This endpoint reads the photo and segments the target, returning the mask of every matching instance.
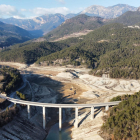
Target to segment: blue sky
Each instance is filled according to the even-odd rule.
[[[40,16],[46,14],[52,14],[59,13],[64,14],[73,13],[77,13],[92,5],[97,5],[106,6],[104,7],[112,6],[118,4],[127,4],[131,6],[138,7],[140,6],[140,1],[138,0],[0,0],[0,17],[5,18],[9,17],[24,18],[31,18],[36,16]]]

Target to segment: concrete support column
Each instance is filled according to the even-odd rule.
[[[30,118],[30,105],[27,105],[28,118],[29,120]]]
[[[63,108],[59,107],[59,131],[61,131],[62,127],[62,109]]]
[[[109,110],[109,106],[108,105],[105,107],[105,111],[108,111]]]
[[[78,107],[76,107],[75,110],[75,128],[78,128]]]
[[[45,111],[45,107],[43,107],[43,127],[45,130],[46,122]]]
[[[94,106],[92,106],[91,109],[91,120],[95,119],[94,118]]]
[[[14,106],[16,106],[16,102],[14,102]]]

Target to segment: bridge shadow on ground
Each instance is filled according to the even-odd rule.
[[[80,126],[83,122],[86,118],[87,120],[87,116],[88,117],[91,115],[91,111],[89,111],[85,116],[84,118],[83,116],[83,120],[82,118],[78,125],[79,128]],[[102,110],[99,108],[95,108],[94,115],[93,117],[96,118],[96,117]],[[79,116],[83,114],[85,114],[83,113],[81,114],[79,114]]]
[[[21,91],[20,92],[24,93],[26,97],[30,100],[32,99],[31,90],[33,91],[34,97],[34,101],[37,102],[52,103],[56,103],[52,100],[49,99],[51,98],[55,98],[57,94],[57,97],[56,102],[60,104],[75,104],[79,102],[78,96],[76,96],[77,90],[76,92],[76,88],[72,88],[75,86],[72,83],[65,85],[65,83],[60,81],[55,80],[50,77],[49,77],[39,74],[34,73],[30,71],[25,71],[27,72],[23,74],[29,82],[31,86],[32,90],[28,84],[24,89],[19,90]],[[57,108],[46,108],[46,131],[48,132],[52,125],[53,125],[58,122],[59,118],[59,109]],[[31,107],[31,119],[35,126],[42,126],[42,122],[43,118],[42,119],[42,115],[40,112],[40,116],[38,119],[36,116],[36,114],[38,111],[42,112],[42,108],[40,107]],[[83,118],[79,119],[79,126],[88,118],[91,113],[89,110],[87,111],[86,108],[79,108],[78,116],[81,116],[86,113],[84,112],[88,112]],[[73,123],[74,125],[75,120],[75,111],[76,110],[72,109],[71,110],[65,109],[65,116],[63,116],[63,118],[66,117],[67,120],[70,121],[74,120]],[[94,118],[101,112],[101,109],[99,108],[98,107],[95,111]],[[25,115],[20,115],[21,118],[27,117],[28,115],[26,107],[24,113],[20,113]],[[24,132],[26,136],[26,131],[27,130],[24,130],[25,132]],[[14,123],[16,123],[16,120],[14,120]],[[28,123],[30,124],[30,119]],[[36,119],[36,117],[37,119],[37,121],[35,121]],[[49,92],[50,94],[46,93]]]
[[[66,89],[65,87],[65,83],[60,81],[55,80],[50,77],[45,76],[43,75],[31,73],[31,71],[27,72],[27,71],[25,72],[30,74],[25,75],[30,83],[34,83],[41,86],[46,86],[49,90],[50,91],[55,91],[55,92],[58,96],[57,101],[58,104],[75,104],[80,100],[76,97],[78,96],[74,96],[75,94],[75,90],[73,90],[69,85]],[[52,121],[47,121],[47,126],[45,127],[52,125],[57,122],[58,122],[59,118],[59,109],[57,108],[47,108],[48,110],[48,117],[51,118]],[[78,116],[81,116],[83,117],[79,119],[79,126],[86,120],[91,113],[90,111],[86,111],[86,108],[79,108],[78,112]],[[74,120],[72,124],[72,126],[75,122],[75,110],[73,109],[68,111],[68,109],[65,109],[66,114],[65,118],[66,117],[68,121]],[[96,108],[94,114],[94,119],[101,111],[101,109],[100,108]],[[39,98],[38,96],[36,97],[35,95],[35,101]],[[84,112],[89,112],[84,116],[81,115],[85,114],[86,113]],[[54,95],[56,94],[52,93],[52,96],[56,96]],[[67,90],[69,93],[70,94],[66,94]],[[40,94],[40,99],[41,99],[42,94],[41,96]],[[45,96],[44,93],[43,96]],[[48,103],[47,100],[46,103]],[[53,102],[48,102],[51,103]]]
[[[55,80],[50,77],[49,77],[42,75],[36,74],[29,72],[29,76],[28,74],[27,78],[30,83],[34,83],[39,85],[42,86],[46,86],[51,91],[55,91],[55,92],[58,96],[57,103],[62,104],[76,104],[79,100],[75,94],[75,89],[70,88],[73,86],[69,86],[65,87],[65,83],[60,81]],[[48,114],[53,120],[57,120],[58,121],[59,114],[57,107],[56,109],[48,108],[49,110]],[[73,109],[74,110],[66,111],[69,109],[65,109],[66,114],[66,118],[70,118],[71,119],[67,119],[70,121],[75,119],[75,110]],[[81,119],[79,119],[79,127],[83,122],[86,118],[87,119],[88,116],[92,114],[91,113],[90,111]],[[82,108],[78,110],[78,115],[81,116],[84,114],[86,110],[85,109],[87,108]],[[94,118],[101,112],[100,108],[96,108],[95,112],[94,113]],[[70,94],[66,94],[67,90],[69,93]],[[73,125],[74,123],[76,121],[73,121]],[[28,73],[27,71],[26,73]],[[47,101],[46,103],[48,103]],[[72,115],[69,115],[70,114]]]

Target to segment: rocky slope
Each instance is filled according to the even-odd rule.
[[[116,5],[108,7],[98,6],[100,5],[94,5],[87,8],[81,12],[79,13],[82,14],[86,14],[92,16],[97,16],[105,18],[115,18],[119,16],[128,11],[135,11],[138,9],[135,7],[124,4],[119,4],[117,5]]]
[[[19,117],[15,117],[15,119],[13,121],[6,125],[2,128],[0,130],[0,139],[3,140],[26,140],[24,139],[29,140],[36,140],[34,139],[38,140],[42,139],[43,140],[45,138],[46,134],[45,130],[43,130],[43,128],[36,125],[30,122],[27,118]]]
[[[80,32],[86,30],[93,30],[102,26],[106,20],[102,18],[98,17],[91,17],[84,14],[80,14],[82,15],[79,15],[70,19],[68,19],[64,22],[58,27],[44,36],[45,39],[53,41],[51,40],[53,40],[63,37],[67,35],[69,35],[76,32]]]
[[[81,14],[85,14],[89,16],[98,16],[104,18],[115,18],[119,16],[128,11],[135,11],[138,9],[135,7],[124,4],[117,4],[119,5],[109,6],[111,7],[106,7],[95,5],[89,7],[77,14],[75,14],[71,13],[66,15],[58,14],[48,14],[38,17],[36,17],[32,19],[20,19],[12,18],[4,19],[0,18],[0,22],[1,20],[2,22],[18,26],[22,28],[30,31],[30,33],[36,37],[40,37],[44,34],[45,34],[54,29],[60,25],[66,20],[76,16],[77,15]]]
[[[46,137],[47,133],[47,131],[49,128],[50,127],[48,123],[51,121],[54,122],[53,118],[54,118],[52,113],[50,109],[46,108],[46,130],[43,129],[42,124],[43,126],[42,108],[38,107],[31,107],[31,119],[28,119],[27,109],[26,105],[23,109],[23,107],[18,107],[21,108],[19,113],[18,114],[13,120],[3,127],[0,128],[0,139],[3,140],[42,140]],[[26,73],[26,78],[29,79],[30,79],[30,83],[27,84],[26,83],[26,87],[19,92],[21,92],[26,95],[27,98],[33,101],[37,102],[56,103],[57,96],[55,91],[54,91],[50,88],[45,87],[47,86],[41,85],[40,85],[43,79],[44,81],[42,82],[53,82],[51,79],[51,81],[44,77],[45,78],[41,78],[41,76],[40,76],[30,77],[30,73],[28,76]],[[38,84],[33,83],[33,82],[35,78],[38,82]],[[54,112],[56,116],[56,111],[54,111]]]
[[[14,18],[2,19],[1,17],[0,21],[2,21],[2,22],[18,26],[22,28],[30,31],[30,33],[37,37],[39,37],[46,33],[47,33],[52,30],[58,26],[67,19],[72,17],[76,15],[74,14],[69,14],[65,16],[61,14],[48,14],[38,17],[36,17],[32,19],[18,19]]]
[[[96,103],[107,102],[113,97],[118,95],[131,94],[140,90],[140,80],[135,80],[115,79],[107,78],[107,75],[103,75],[103,77],[97,77],[87,74],[90,69],[80,68],[75,68],[71,66],[67,67],[38,67],[34,65],[27,66],[23,64],[17,63],[3,63],[6,65],[19,67],[28,78],[33,90],[35,97],[35,101],[44,102],[55,102],[55,94],[53,91],[50,95],[51,87],[55,91],[57,86],[60,88],[56,89],[63,93],[63,87],[62,82],[71,85],[67,87],[66,86],[65,91],[67,93],[67,97],[65,93],[65,100],[69,100],[68,97],[71,99],[77,99],[77,103],[85,103],[89,104]],[[21,139],[27,139],[32,140],[35,136],[38,140],[39,135],[41,140],[45,133],[41,128],[42,124],[42,109],[37,106],[37,112],[31,109],[31,119],[29,122],[27,119],[27,113],[26,109],[21,113],[19,117],[23,116],[26,125],[23,124],[23,119],[17,119],[17,124],[12,123],[12,122],[8,125],[2,130],[0,130],[0,139],[5,138],[4,140],[9,139],[6,137],[13,137],[10,139],[14,140],[18,139],[21,135]],[[94,139],[103,140],[98,133],[103,123],[102,117],[107,114],[103,111],[99,109],[95,109],[95,116],[94,114],[95,119],[91,122],[90,109],[79,108],[79,118],[78,116],[79,128],[72,128],[71,132],[72,131],[71,135],[73,140],[92,140]],[[69,114],[69,110],[66,110],[68,117],[66,121],[71,123],[72,125],[74,124],[75,112]],[[72,96],[73,92],[72,89],[76,88],[72,85],[77,85],[76,94]],[[30,94],[30,90],[27,86],[23,93]],[[49,119],[48,115],[49,111],[46,111],[47,123],[47,128]],[[19,127],[19,132],[18,130],[17,125],[26,127],[22,129]],[[52,78],[51,79],[45,78],[45,74],[46,75]],[[79,90],[80,87],[87,91]],[[58,116],[54,110],[53,111],[55,116]],[[13,130],[15,138],[9,134],[13,134]],[[29,137],[30,133],[34,136]],[[77,75],[76,79],[73,74]],[[33,128],[33,132],[29,131]],[[23,137],[23,133],[27,137]],[[78,95],[78,90],[80,91]],[[39,131],[35,131],[39,129]],[[37,77],[38,74],[38,79]],[[16,124],[16,129],[15,127]]]

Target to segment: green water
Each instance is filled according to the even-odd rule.
[[[56,124],[52,126],[46,139],[47,140],[71,140],[70,133],[71,133],[69,128],[71,127],[62,128],[62,130],[63,131],[59,132],[59,123]]]
[[[65,127],[62,125],[62,129],[60,133],[59,130],[59,123],[56,123],[56,124],[52,126],[50,130],[46,139],[47,140],[71,140],[70,133],[71,135],[70,126],[65,126]],[[62,124],[64,123],[66,119],[66,116],[65,111],[66,110],[62,109],[62,116],[63,114]]]

